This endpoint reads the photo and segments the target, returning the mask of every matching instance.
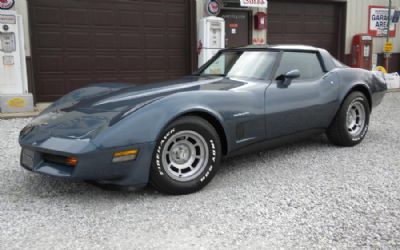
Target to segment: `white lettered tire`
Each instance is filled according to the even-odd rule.
[[[208,184],[215,175],[219,168],[221,157],[221,144],[218,134],[212,125],[202,118],[193,116],[187,116],[178,119],[170,124],[161,134],[157,142],[152,162],[150,180],[151,185],[162,193],[179,195],[192,193],[200,190]]]
[[[349,94],[344,101],[341,107],[331,125],[328,129],[326,133],[330,141],[334,144],[338,146],[351,147],[356,145],[362,142],[368,132],[370,116],[370,108],[368,100],[364,94],[360,92],[356,91]]]

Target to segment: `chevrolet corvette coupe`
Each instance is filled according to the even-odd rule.
[[[222,50],[194,74],[177,80],[145,85],[134,85],[115,83],[103,83],[76,90],[55,102],[21,131],[19,141],[22,148],[21,165],[32,172],[54,176],[94,182],[103,185],[132,186],[140,187],[150,184],[159,191],[169,194],[186,194],[196,192],[208,184],[217,172],[221,159],[242,153],[249,150],[263,149],[324,132],[333,144],[346,147],[354,146],[361,142],[367,134],[371,111],[380,104],[387,89],[385,81],[379,73],[346,67],[335,59],[325,50],[308,46],[276,45],[277,46],[248,47]]]

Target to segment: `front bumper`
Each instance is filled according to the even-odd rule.
[[[149,180],[150,169],[155,143],[151,142],[123,147],[104,149],[98,148],[88,140],[77,140],[57,138],[50,138],[39,145],[25,145],[21,144],[22,149],[21,154],[21,165],[25,168],[32,172],[47,175],[78,180],[92,181],[104,184],[110,184],[124,186],[135,186],[139,187],[147,184]],[[139,150],[136,160],[119,163],[112,162],[114,152],[136,149]],[[78,162],[75,167],[48,162],[44,158],[44,154],[77,158]]]

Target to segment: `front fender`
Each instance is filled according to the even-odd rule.
[[[178,117],[188,113],[199,112],[205,113],[214,118],[220,123],[226,138],[228,152],[255,142],[265,137],[264,92],[265,85],[260,84],[255,86],[256,90],[250,91],[240,89],[229,91],[214,90],[191,92],[184,92],[164,97],[138,110],[122,120],[116,123],[97,136],[93,141],[98,147],[103,148],[132,145],[138,143],[155,142],[164,128]]]
[[[218,112],[207,105],[194,100],[190,103],[187,99],[188,97],[181,94],[177,94],[157,101],[146,106],[118,122],[109,128],[93,140],[93,143],[100,148],[108,148],[133,145],[139,143],[156,142],[161,132],[166,126],[179,117],[188,113],[199,112],[206,113],[212,116],[216,119],[223,125],[224,123],[224,118]]]

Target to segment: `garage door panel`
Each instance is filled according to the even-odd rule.
[[[145,48],[148,49],[159,49],[161,50],[165,48],[166,47],[166,43],[164,42],[159,42],[161,41],[165,41],[165,35],[163,34],[146,34],[145,37]]]
[[[65,93],[65,80],[66,79],[55,76],[53,77],[47,77],[39,78],[41,84],[38,90],[39,91],[45,95],[63,95],[61,94]]]
[[[90,48],[91,44],[91,38],[89,33],[85,32],[80,32],[72,31],[70,32],[65,32],[63,41],[65,49],[86,49]]]
[[[179,33],[177,34],[173,34],[171,33],[167,35],[167,41],[169,50],[170,49],[175,49],[181,51],[182,51],[182,49],[185,45],[185,36]]]
[[[324,9],[325,9],[323,5],[311,4],[304,8],[304,14],[309,17],[315,17],[319,18],[320,17],[323,12],[324,14]]]
[[[147,72],[145,81],[156,82],[166,80],[168,79],[168,75],[163,71],[148,70],[147,69],[146,74]]]
[[[66,9],[62,12],[64,12],[64,24],[67,25],[71,25],[76,26],[76,25],[80,26],[84,26],[89,25],[89,16],[86,9]]]
[[[83,72],[89,72],[91,68],[90,66],[91,64],[91,59],[89,55],[74,55],[76,56],[70,55],[72,56],[67,56],[65,59],[65,63],[64,67],[67,71],[68,73]]]
[[[317,22],[306,22],[308,23],[304,23],[304,30],[306,33],[313,34],[319,34],[323,31],[321,23]]]
[[[33,28],[32,36],[33,56],[36,92],[38,101],[53,100],[74,89],[99,81],[127,81],[143,83],[168,79],[172,76],[181,76],[189,73],[188,53],[190,48],[189,44],[188,23],[188,1],[182,0],[159,0],[155,1],[133,0],[118,0],[114,1],[102,0],[35,0],[30,2],[31,21]]]
[[[142,21],[140,12],[134,11],[119,11],[119,25],[123,27],[138,27],[142,25],[143,23],[143,19]]]
[[[141,56],[137,56],[134,55],[130,56],[122,56],[120,59],[120,66],[121,64],[120,70],[125,71],[131,71],[129,72],[136,71],[142,71],[144,70],[144,66],[143,61]]]
[[[185,21],[184,14],[168,14],[168,27],[173,28],[184,28],[186,24]]]
[[[36,23],[39,24],[46,25],[57,26],[61,25],[62,21],[61,17],[62,15],[61,10],[58,8],[42,7],[38,7],[33,14],[34,14]]]
[[[50,73],[57,72],[59,73],[64,71],[64,58],[60,55],[42,55],[38,58],[37,62],[38,66],[38,73]]]
[[[330,23],[323,23],[321,24],[322,26],[322,30],[325,32],[323,33],[328,33],[336,35],[337,33],[337,24],[336,24],[332,22]]]
[[[303,14],[306,10],[306,7],[305,9],[304,4],[299,3],[295,3],[293,2],[291,3],[290,4],[290,8],[283,7],[282,10],[284,10],[286,16],[291,17],[297,17],[303,15]]]
[[[268,39],[274,39],[271,36],[271,34],[275,35],[276,34],[283,33],[283,29],[285,29],[285,24],[277,20],[273,20],[271,19],[269,20],[269,24],[268,31],[269,35]]]
[[[166,26],[167,22],[167,17],[166,13],[159,13],[148,12],[144,13],[144,20],[146,24],[147,27],[156,28],[161,28]]]
[[[68,83],[66,90],[68,92],[70,92],[81,87],[83,85],[87,84],[87,83],[92,81],[91,79],[87,77],[77,76],[72,76],[67,79]]]
[[[167,59],[163,56],[148,56],[145,61],[146,69],[151,70],[162,70],[166,68],[167,65],[168,67]]]
[[[135,49],[139,49],[143,48],[144,42],[144,37],[139,34],[121,34],[118,39],[119,41],[120,49],[129,50]]]
[[[115,12],[111,10],[103,10],[95,9],[91,11],[91,12],[93,20],[92,25],[97,26],[103,27],[104,26],[112,27],[115,26],[116,22],[115,17]]]
[[[288,33],[300,33],[300,34],[304,33],[305,25],[305,24],[298,21],[294,21],[290,22],[288,21],[285,25],[284,31]]]
[[[278,43],[289,44],[302,44],[325,48],[334,55],[338,55],[338,48],[339,44],[338,35],[339,30],[338,26],[339,22],[339,16],[338,5],[334,3],[320,3],[305,1],[283,1],[271,0],[269,7],[269,22],[268,37],[269,43],[278,44]]]
[[[42,49],[48,49],[52,48],[55,49],[59,49],[61,50],[63,46],[63,38],[62,40],[63,35],[62,32],[56,32],[58,31],[50,32],[43,32],[39,31],[36,37],[36,44],[37,48]]]
[[[185,62],[185,58],[182,56],[172,56],[168,58],[168,64],[170,69],[175,70],[180,70],[179,64],[180,65]]]
[[[96,71],[109,72],[113,72],[117,70],[117,56],[109,55],[108,56],[104,55],[102,56],[95,56],[94,59],[93,63],[95,63],[95,69]]]
[[[97,50],[116,50],[118,49],[116,39],[117,38],[115,33],[96,33],[98,34],[94,34],[94,48]]]

